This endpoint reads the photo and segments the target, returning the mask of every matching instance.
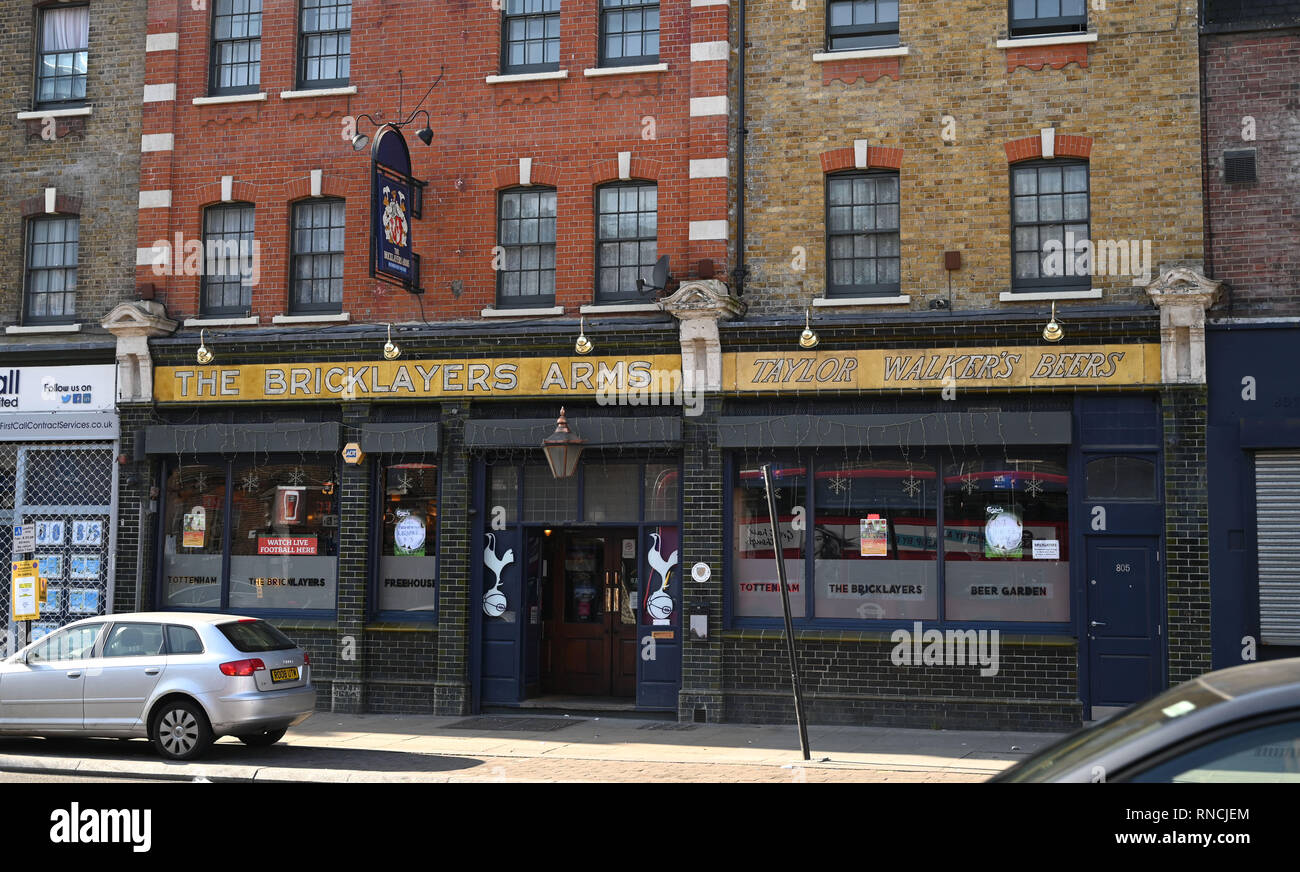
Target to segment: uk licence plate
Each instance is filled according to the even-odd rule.
[[[297,667],[275,669],[271,670],[271,677],[273,682],[292,681],[298,680],[299,676],[299,672]]]

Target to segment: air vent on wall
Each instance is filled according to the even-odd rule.
[[[1223,152],[1224,178],[1226,183],[1232,185],[1240,185],[1253,184],[1257,181],[1256,166],[1256,149],[1244,149],[1242,150],[1231,150]]]

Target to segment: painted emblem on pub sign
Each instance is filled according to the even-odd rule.
[[[404,247],[409,244],[409,222],[407,212],[407,206],[405,193],[401,191],[395,191],[386,185],[383,189],[383,227],[385,238],[391,245]]]

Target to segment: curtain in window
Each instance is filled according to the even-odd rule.
[[[88,46],[89,6],[47,10],[43,16],[43,28],[42,51],[47,52],[85,50]]]

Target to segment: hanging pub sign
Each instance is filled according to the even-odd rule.
[[[399,129],[391,125],[383,125],[376,134],[372,148],[372,177],[370,276],[400,286],[412,293],[423,293],[420,283],[420,259],[413,247],[412,221],[422,216],[422,191],[425,183],[412,177],[409,150]]]

